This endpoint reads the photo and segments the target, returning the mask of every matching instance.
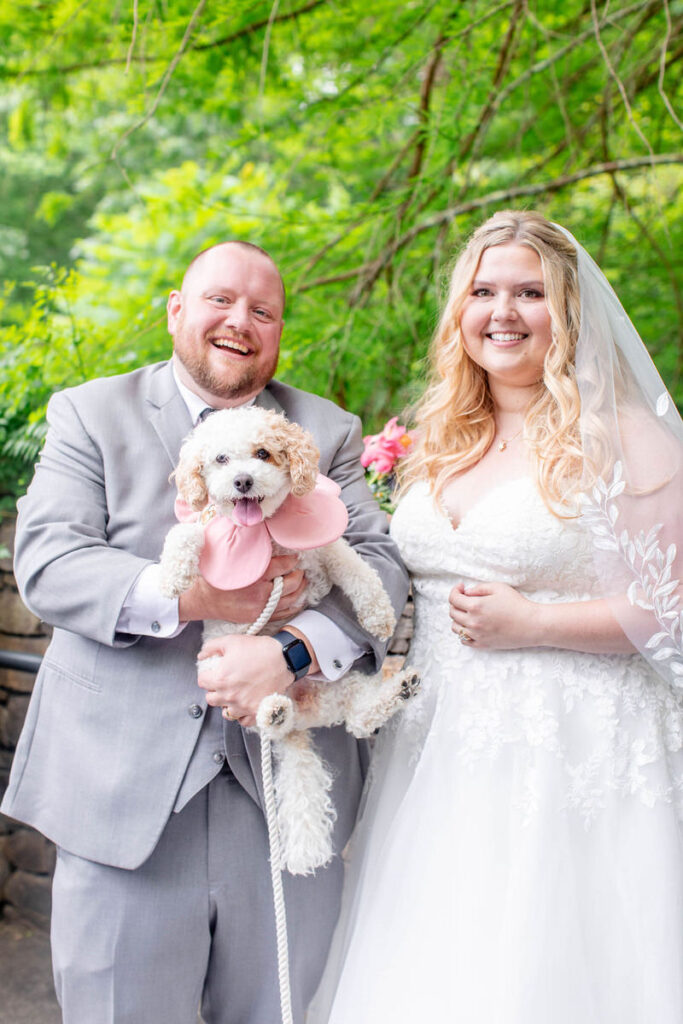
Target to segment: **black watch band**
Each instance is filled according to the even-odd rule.
[[[282,652],[289,670],[293,672],[295,681],[306,674],[312,660],[304,641],[284,629],[273,636],[282,646]]]

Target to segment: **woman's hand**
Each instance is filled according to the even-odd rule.
[[[536,609],[540,607],[521,595],[512,587],[503,583],[458,584],[449,594],[449,609],[453,632],[458,634],[464,631],[463,642],[480,648],[513,649],[534,646],[540,642],[534,635]]]
[[[479,648],[498,649],[517,649],[531,647],[553,647],[589,653],[631,653],[635,650],[615,617],[608,599],[599,599],[582,601],[541,603],[527,599],[510,585],[494,582],[455,586],[449,596],[449,609],[453,632],[461,635],[462,642]]]

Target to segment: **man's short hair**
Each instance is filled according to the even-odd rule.
[[[217,248],[227,245],[233,245],[257,252],[267,258],[271,263],[277,272],[282,289],[283,311],[286,303],[286,291],[284,281],[280,271],[276,263],[272,257],[265,249],[254,243],[239,239],[232,240],[216,243],[202,250],[196,254],[189,264],[184,274],[181,289],[184,288],[186,282],[196,264],[208,253]]]

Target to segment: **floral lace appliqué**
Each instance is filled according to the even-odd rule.
[[[615,500],[623,493],[626,486],[621,462],[616,462],[611,482],[607,485],[602,478],[598,479],[590,495],[582,495],[583,518],[592,531],[595,548],[618,553],[634,578],[628,586],[627,595],[630,603],[652,613],[661,628],[650,636],[645,645],[653,661],[663,663],[670,669],[679,685],[683,687],[683,608],[680,608],[680,581],[672,578],[672,567],[677,555],[676,545],[672,543],[663,551],[658,539],[663,523],[656,524],[647,533],[643,529],[632,538],[625,529],[618,533],[616,524],[620,513]]]
[[[453,772],[478,772],[482,766],[505,765],[505,772],[513,772],[509,800],[530,821],[548,797],[547,779],[554,777],[562,804],[589,828],[614,798],[634,798],[643,806],[680,802],[683,790],[683,699],[637,655],[602,655],[547,648],[500,651],[477,649],[460,644],[449,626],[448,595],[455,583],[476,580],[497,580],[511,584],[532,601],[543,603],[587,600],[602,594],[593,563],[593,542],[584,520],[561,521],[548,512],[531,481],[513,481],[496,489],[454,530],[425,487],[415,487],[403,498],[392,520],[392,533],[413,576],[415,628],[409,660],[422,671],[422,691],[408,715],[397,717],[394,741],[400,743],[406,760],[413,763],[439,734],[448,734]],[[645,537],[632,541],[635,558],[658,558]],[[601,515],[612,530],[615,515],[603,504]],[[660,590],[655,596],[662,611],[671,611]],[[650,569],[642,587],[654,586],[658,586]],[[598,494],[609,501],[609,487]]]

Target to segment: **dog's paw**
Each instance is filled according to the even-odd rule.
[[[396,626],[396,621],[393,611],[388,611],[380,609],[370,612],[359,618],[360,624],[369,632],[381,640],[387,640],[392,636]]]
[[[275,693],[263,699],[259,706],[256,717],[256,724],[262,734],[273,739],[281,738],[290,732],[294,724],[294,706],[290,698],[283,694]]]
[[[185,555],[181,558],[169,558],[164,550],[160,563],[159,574],[159,587],[162,594],[170,598],[176,598],[189,589],[197,578],[199,572],[198,568],[199,558],[193,554]]]
[[[403,670],[403,677],[398,695],[402,701],[408,700],[415,696],[418,691],[421,684],[421,676],[414,670],[410,668]]]
[[[369,686],[364,689],[357,689],[354,698],[347,706],[345,724],[346,730],[357,738],[363,738],[371,735],[404,707],[406,701],[413,698],[419,690],[421,679],[416,670],[411,667],[407,667],[378,684],[377,687]]]

